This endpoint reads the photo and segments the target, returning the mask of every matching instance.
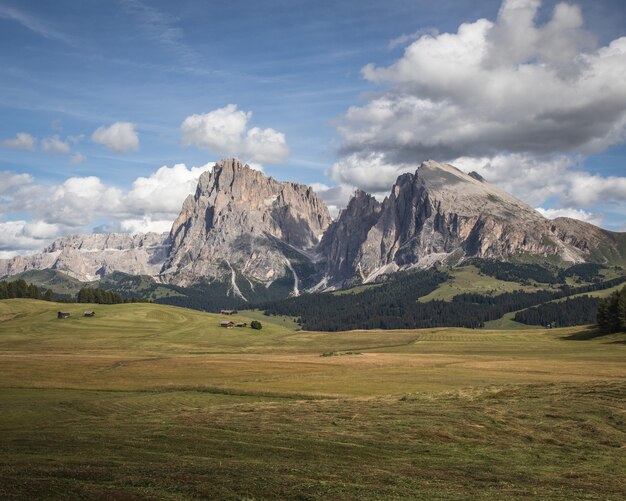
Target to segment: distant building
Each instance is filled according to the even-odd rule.
[[[235,324],[235,327],[244,328],[242,327],[247,327],[247,323],[243,322],[239,322]]]
[[[58,319],[65,319],[69,317],[71,313],[67,312],[58,311],[57,316]]]
[[[229,328],[231,328],[235,326],[234,322],[225,320],[220,322],[220,327]]]
[[[84,317],[94,317],[95,315],[95,311],[85,311],[84,313]]]
[[[238,313],[238,311],[236,310],[221,310],[220,313],[224,315],[234,315]]]

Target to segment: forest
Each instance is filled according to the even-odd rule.
[[[600,329],[605,332],[610,333],[626,331],[626,286],[619,291],[614,292],[611,296],[600,301],[597,314],[597,322]]]
[[[356,329],[390,329],[442,327],[447,326],[477,328],[484,327],[485,322],[501,318],[504,314],[528,308],[573,295],[609,288],[624,282],[626,277],[575,287],[564,285],[558,289],[529,292],[516,291],[493,296],[470,293],[455,295],[451,301],[440,301],[418,302],[417,298],[426,295],[447,279],[447,274],[436,269],[405,274],[394,280],[373,286],[357,293],[344,293],[340,295],[329,293],[302,296],[256,306],[268,315],[284,315],[296,317],[306,330],[334,331]],[[560,306],[559,321],[570,325],[573,320],[566,319],[568,310]]]
[[[585,295],[572,298],[567,298],[563,301],[545,303],[540,305],[517,312],[514,317],[515,321],[529,325],[538,325],[552,327],[563,327],[577,325],[595,324],[600,300],[601,299]]]
[[[146,300],[130,297],[124,297],[117,293],[100,288],[85,287],[80,289],[76,296],[68,295],[60,295],[56,294],[49,288],[44,291],[38,286],[34,284],[28,283],[22,279],[11,281],[0,280],[0,299],[28,298],[68,303],[72,303],[76,302],[81,303],[114,304],[142,302],[147,302]]]

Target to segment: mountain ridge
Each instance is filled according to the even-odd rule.
[[[219,161],[200,176],[195,193],[187,197],[168,234],[86,234],[59,238],[38,254],[0,260],[0,278],[35,269],[56,269],[82,281],[94,281],[114,272],[152,276],[155,281],[186,287],[198,282],[225,284],[228,295],[246,300],[260,287],[277,287],[290,295],[339,288],[375,281],[402,270],[429,268],[439,263],[454,264],[473,257],[507,260],[542,260],[557,263],[576,263],[589,262],[626,264],[626,233],[611,232],[581,221],[565,218],[550,220],[512,195],[490,184],[476,173],[466,174],[455,167],[430,160],[422,163],[414,172],[400,175],[383,201],[358,189],[333,222],[324,203],[311,187],[293,182],[280,182],[232,158]]]

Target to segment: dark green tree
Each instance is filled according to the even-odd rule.
[[[256,320],[253,320],[250,325],[252,329],[259,330],[263,329],[262,328],[262,323]]]

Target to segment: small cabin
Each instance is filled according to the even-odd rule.
[[[239,322],[235,324],[235,327],[242,328],[247,327],[247,323],[243,322]]]
[[[238,311],[236,310],[222,310],[219,312],[223,315],[234,315],[238,313]]]
[[[220,327],[229,328],[231,328],[235,326],[234,322],[225,320],[220,322]]]
[[[60,319],[65,319],[71,316],[69,312],[58,311],[57,314],[57,318]]]
[[[94,317],[95,315],[95,311],[85,311],[84,313],[84,317]]]

